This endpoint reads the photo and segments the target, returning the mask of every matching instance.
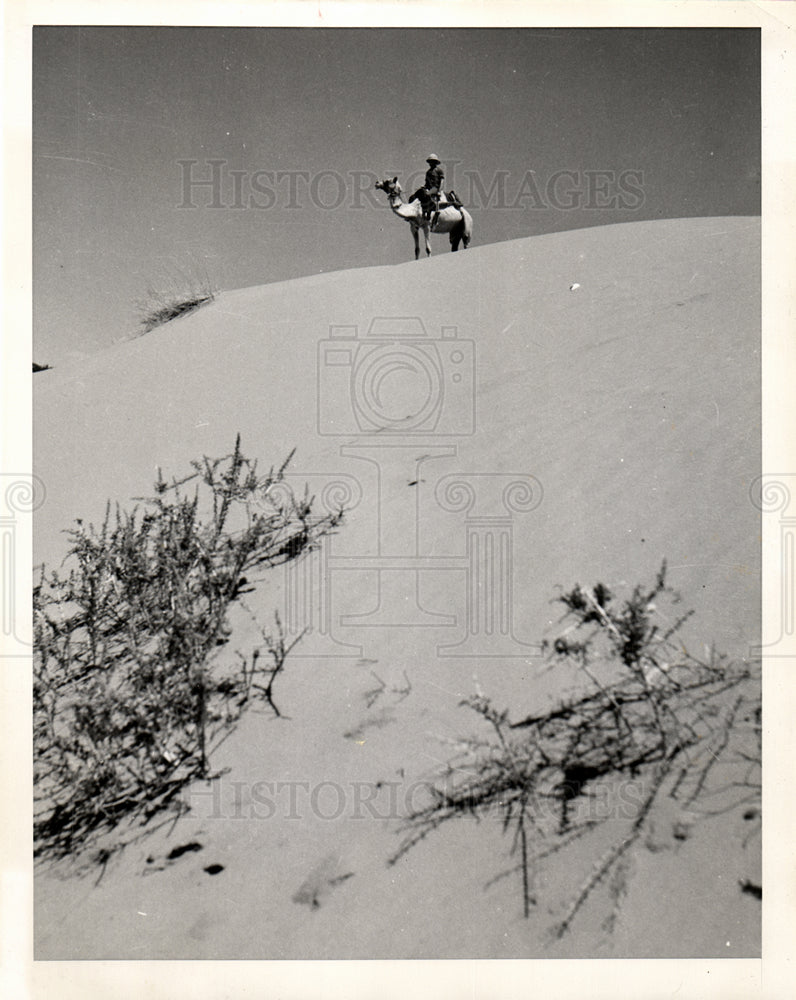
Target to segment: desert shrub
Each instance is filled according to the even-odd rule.
[[[277,617],[274,635],[262,630],[263,642],[250,656],[225,664],[219,658],[230,638],[230,610],[250,588],[250,575],[297,557],[339,522],[343,512],[319,518],[312,515],[310,497],[298,498],[283,484],[285,466],[262,477],[241,451],[239,436],[232,455],[192,463],[192,474],[168,484],[159,473],[154,496],[130,511],[108,509],[100,528],[78,522],[70,534],[68,573],[43,571],[34,593],[34,776],[36,795],[34,834],[36,855],[64,855],[75,851],[137,813],[147,820],[168,806],[178,808],[178,792],[193,778],[211,776],[209,757],[218,739],[230,731],[251,699],[263,698],[278,716],[272,687],[289,651]]]
[[[180,274],[167,279],[158,287],[152,286],[148,287],[146,296],[136,304],[144,334],[180,316],[185,315],[214,300],[216,293],[206,273],[198,273],[195,268],[191,274]]]
[[[665,563],[651,589],[639,587],[619,602],[602,583],[590,589],[579,586],[557,598],[565,607],[563,634],[543,645],[550,670],[574,669],[581,682],[544,711],[514,721],[482,694],[463,701],[489,725],[492,738],[472,737],[463,740],[462,751],[430,786],[428,800],[406,818],[401,845],[389,863],[394,863],[440,825],[459,816],[498,817],[513,836],[512,853],[519,853],[519,864],[510,871],[520,873],[524,916],[536,902],[532,876],[541,863],[602,826],[613,834],[554,927],[554,937],[562,937],[595,889],[609,879],[613,903],[605,924],[611,928],[627,886],[628,850],[646,833],[656,806],[667,796],[683,810],[711,813],[709,777],[715,767],[732,764],[731,779],[720,788],[725,797],[717,812],[747,804],[745,818],[760,817],[760,689],[756,671],[746,663],[732,663],[710,651],[702,661],[674,641],[689,614],[674,617],[664,628],[658,604],[665,599],[678,600],[665,582]],[[610,808],[590,808],[607,789],[611,790]],[[635,794],[621,796],[622,785],[632,781]]]

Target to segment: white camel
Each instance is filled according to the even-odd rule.
[[[461,243],[466,250],[470,242],[472,234],[472,218],[466,210],[449,203],[446,207],[445,195],[440,191],[440,203],[443,207],[429,219],[424,218],[422,203],[418,200],[408,204],[403,201],[401,186],[396,177],[375,183],[375,187],[385,192],[388,196],[390,206],[394,214],[410,224],[415,246],[415,258],[420,259],[419,233],[421,229],[424,235],[426,254],[431,255],[429,232],[449,234],[452,252],[457,252]]]

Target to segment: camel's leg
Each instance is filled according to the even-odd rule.
[[[429,231],[428,226],[424,226],[423,229],[425,241],[426,254],[429,256],[431,255],[431,247],[429,239]]]
[[[451,230],[449,238],[452,252],[458,251],[460,242],[462,237],[462,225],[460,222]]]
[[[419,232],[417,228],[413,226],[412,232],[415,248],[415,259],[418,260],[420,255]]]

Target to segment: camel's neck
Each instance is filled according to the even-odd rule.
[[[405,204],[400,194],[394,193],[389,196],[389,203],[393,213],[404,219],[413,218],[418,214],[415,206]]]

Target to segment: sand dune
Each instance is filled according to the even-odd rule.
[[[275,572],[250,602],[266,623],[277,606],[291,629],[315,626],[291,657],[279,691],[288,720],[251,713],[213,761],[231,770],[213,789],[194,788],[189,816],[111,861],[101,881],[41,871],[36,886],[36,958],[168,958],[747,957],[760,953],[760,904],[737,887],[744,878],[759,882],[759,841],[743,848],[744,824],[736,813],[698,823],[684,843],[670,836],[676,818],[660,818],[655,840],[635,852],[632,886],[613,936],[603,933],[595,910],[562,942],[547,941],[548,911],[524,920],[514,879],[486,884],[512,861],[498,824],[462,821],[438,832],[390,869],[384,863],[396,847],[396,809],[384,797],[392,789],[403,806],[409,789],[445,760],[449,741],[478,728],[459,701],[481,688],[518,716],[555,694],[557,679],[540,673],[537,644],[553,622],[555,587],[602,580],[618,586],[650,581],[666,558],[672,583],[695,614],[682,634],[691,649],[711,644],[740,659],[759,641],[759,516],[748,495],[760,467],[759,219],[721,218],[636,223],[518,240],[391,267],[373,267],[222,293],[213,304],[138,339],[35,377],[35,471],[47,486],[47,501],[37,514],[34,560],[52,565],[62,558],[72,518],[100,521],[106,502],[149,494],[157,469],[180,476],[194,457],[228,453],[239,431],[246,454],[277,465],[295,447],[290,480],[322,498],[347,496],[346,525],[324,548],[324,602],[306,566]],[[574,876],[559,862],[540,878],[563,892]],[[242,622],[231,645],[245,649],[253,632]],[[170,859],[175,846],[201,844]],[[380,790],[369,810],[362,797]]]

